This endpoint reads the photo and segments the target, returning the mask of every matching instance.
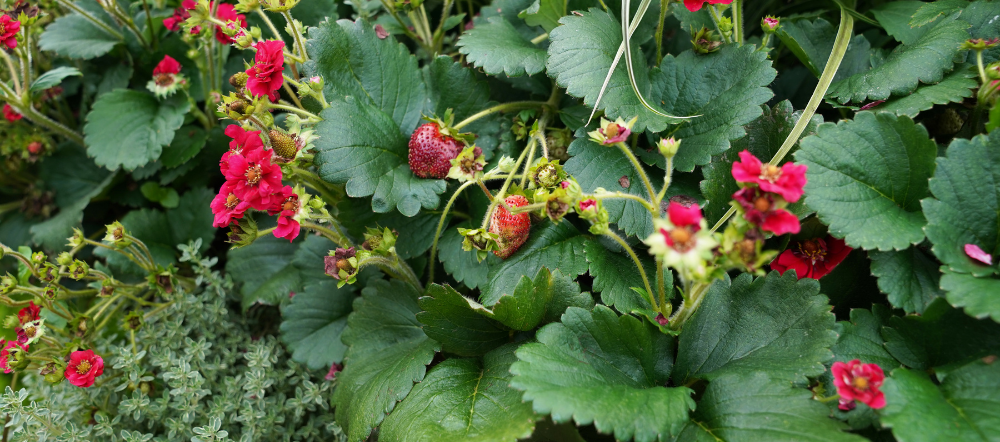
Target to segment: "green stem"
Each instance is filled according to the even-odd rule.
[[[18,72],[13,63],[12,59],[6,51],[0,50],[0,56],[2,56],[8,67],[14,86],[14,91],[16,96],[20,97],[22,91],[20,81],[18,77]]]
[[[986,85],[988,81],[984,67],[983,58],[983,50],[977,50],[976,53],[978,71],[980,76],[981,84]]]
[[[662,54],[663,32],[669,4],[669,0],[660,0],[660,9],[658,25],[655,35],[656,47],[656,66],[660,66],[662,62]]]
[[[146,15],[147,23],[147,28],[150,32],[154,48],[158,47],[158,38],[157,34],[153,28],[153,21],[147,0],[142,0],[142,4]]]
[[[300,226],[315,230],[325,236],[340,247],[345,248],[345,249],[351,247],[350,241],[341,233],[329,229],[323,226],[307,221],[302,221]]]
[[[643,266],[640,260],[632,248],[619,236],[608,229],[604,234],[619,244],[627,253],[631,257],[639,272],[644,284],[646,292],[650,302],[651,307],[659,313],[661,310],[654,297],[654,293],[648,279]]]
[[[722,32],[719,25],[719,22],[721,18],[715,6],[710,4],[707,7],[716,30],[722,37],[726,43],[733,43],[729,36]]]
[[[700,306],[710,285],[700,283],[692,287],[685,300],[675,314],[670,318],[669,323],[670,328],[674,330],[680,330],[684,324],[697,310]]]
[[[453,193],[443,210],[437,226],[432,244],[428,266],[428,284],[433,283],[434,281],[434,271],[436,260],[436,255],[438,243],[448,214],[450,210],[460,194],[467,188],[478,182],[475,181],[469,181],[464,183]]]
[[[653,203],[655,207],[659,208],[661,204],[672,181],[672,174],[673,168],[672,164],[673,160],[673,157],[666,157],[666,170],[665,174],[664,183],[660,191],[657,195]],[[657,214],[654,214],[654,218]]]
[[[258,8],[256,11],[261,18],[263,20],[274,36],[275,39],[280,41],[283,40],[281,34],[274,25],[263,9]]]
[[[602,199],[625,199],[632,200],[638,202],[644,206],[654,217],[658,215],[657,211],[654,206],[647,200],[639,196],[622,192],[614,192],[612,193],[608,193],[597,195]]]
[[[111,27],[106,23],[98,19],[85,10],[81,8],[72,2],[67,0],[57,0],[59,4],[77,13],[112,35],[119,40],[123,40],[123,35],[118,31]]]
[[[657,194],[653,187],[649,178],[644,169],[629,147],[623,142],[615,143],[630,161],[640,177],[649,197],[654,198]],[[655,207],[655,200],[654,205]]]
[[[536,45],[548,39],[549,35],[548,33],[544,33],[530,40],[532,44]]]
[[[826,66],[812,95],[806,107],[779,150],[768,163],[777,166],[797,142],[812,118],[822,101],[843,59],[850,41],[853,28],[853,18],[845,9],[841,7],[841,20],[836,39],[831,53],[827,61]],[[736,211],[735,207],[731,207],[721,219],[715,224],[711,230],[713,232],[717,231]]]
[[[542,108],[546,106],[548,102],[534,101],[519,101],[500,104],[486,109],[472,115],[453,126],[453,129],[459,130],[467,125],[472,123],[481,118],[498,112],[502,112],[535,108]]]
[[[309,118],[315,119],[320,122],[322,119],[321,117],[305,110],[290,106],[274,103],[267,105],[271,108],[279,109],[300,114]]]
[[[145,255],[149,262],[155,266],[155,262],[151,254],[149,249],[147,247],[142,241],[135,237],[128,234],[125,236],[132,241],[134,245],[136,245]]]
[[[308,61],[308,55],[305,48],[304,43],[301,38],[300,33],[297,27],[295,26],[294,21],[291,15],[287,10],[282,13],[292,31],[294,41],[299,52],[300,57],[302,58],[303,62]]]
[[[661,259],[657,258],[656,261],[656,278],[657,292],[660,304],[660,312],[667,312],[666,302],[665,287],[665,282],[663,276],[664,267]]]
[[[743,0],[735,0],[732,5],[732,19],[734,27],[733,34],[735,42],[742,45],[744,41],[743,24],[743,12],[742,8],[743,4]]]
[[[42,114],[29,105],[24,106],[11,104],[12,108],[32,122],[61,135],[77,144],[81,146],[85,145],[83,136]],[[14,94],[7,85],[0,82],[0,90],[9,95]]]

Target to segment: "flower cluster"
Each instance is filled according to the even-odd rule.
[[[856,402],[861,402],[874,409],[879,409],[885,407],[886,403],[883,392],[879,391],[884,379],[883,370],[875,363],[863,363],[859,360],[855,359],[849,362],[835,362],[831,369],[834,384],[840,397],[839,408],[846,411],[855,408]]]
[[[788,203],[796,202],[803,195],[803,188],[806,183],[806,166],[787,163],[780,167],[763,163],[747,150],[739,153],[740,161],[734,162],[732,169],[732,175],[743,188],[733,195],[746,220],[755,226],[778,235],[789,233],[798,233],[800,229],[798,217],[784,209]]]
[[[214,14],[216,19],[234,27],[246,28],[247,24],[245,15],[237,13],[234,5],[225,3],[220,3],[216,9],[214,2],[210,2],[208,7],[209,11],[215,8]],[[191,16],[191,11],[196,9],[198,5],[196,0],[182,0],[180,8],[175,9],[171,16],[163,20],[163,24],[169,31],[179,32],[182,24],[188,21]],[[223,44],[232,44],[234,41],[230,35],[226,33],[222,26],[216,25],[214,35],[217,41]],[[190,34],[195,35],[200,34],[202,28],[199,24],[190,27]]]
[[[16,35],[20,32],[21,23],[17,20],[16,20],[5,14],[0,16],[0,46],[5,47],[8,49],[14,49],[17,45]]]
[[[654,219],[654,233],[644,241],[650,248],[650,253],[662,257],[663,265],[676,269],[686,281],[706,279],[710,270],[708,262],[713,256],[713,251],[719,244],[709,231],[700,208],[697,204],[685,205],[675,201],[670,201],[667,211],[668,219]]]
[[[694,12],[698,11],[703,7],[706,2],[710,4],[723,4],[728,5],[732,3],[732,0],[683,0],[685,6],[689,11]]]
[[[14,122],[20,120],[23,116],[23,115],[14,110],[10,104],[4,104],[3,109],[3,114],[5,119],[10,122]]]
[[[230,150],[224,154],[220,162],[220,169],[226,179],[218,194],[210,204],[215,217],[213,225],[217,227],[225,227],[242,218],[248,209],[265,211],[272,215],[278,214],[278,227],[273,231],[276,237],[292,240],[299,235],[299,222],[295,219],[300,209],[299,198],[291,186],[282,186],[282,172],[280,166],[273,163],[274,153],[272,149],[266,149],[260,136],[261,132],[247,130],[237,125],[229,125],[224,133],[231,138]]]

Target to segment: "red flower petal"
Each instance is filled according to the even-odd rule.
[[[699,206],[695,204],[690,207],[685,207],[684,205],[674,201],[671,201],[668,207],[668,215],[671,223],[677,227],[694,226],[696,231],[700,228],[699,224],[703,217]]]
[[[967,256],[983,264],[988,265],[992,265],[992,256],[984,251],[978,246],[974,244],[967,244],[964,246],[964,250]]]

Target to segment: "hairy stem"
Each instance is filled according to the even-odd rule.
[[[654,298],[654,293],[648,279],[643,266],[640,260],[632,248],[619,236],[608,229],[604,234],[619,244],[627,253],[632,259],[643,281],[648,298],[653,309],[660,313],[661,309]]]
[[[618,142],[616,144],[629,160],[632,164],[641,179],[649,197],[651,198],[655,198],[657,194],[653,187],[649,178],[644,169],[629,147],[623,142]],[[657,204],[654,200],[654,206]]]
[[[734,27],[733,32],[733,40],[741,45],[744,43],[743,20],[743,0],[735,0],[732,5],[732,19]]]
[[[547,102],[535,101],[518,101],[516,102],[510,102],[501,104],[488,108],[470,116],[453,126],[454,130],[459,130],[481,118],[495,113],[535,108],[541,108],[547,105]]]
[[[660,9],[658,25],[654,38],[656,42],[656,66],[660,66],[662,62],[662,57],[663,31],[668,10],[669,0],[660,0]]]
[[[467,188],[472,185],[477,183],[477,181],[469,181],[462,184],[452,195],[443,210],[436,229],[430,253],[430,259],[428,263],[428,284],[433,283],[434,279],[434,270],[436,262],[436,256],[438,243],[448,214],[450,210],[460,194]]]

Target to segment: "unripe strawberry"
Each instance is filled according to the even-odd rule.
[[[277,130],[273,129],[269,131],[268,136],[273,150],[276,155],[284,159],[289,160],[294,159],[298,151],[298,148],[295,141],[292,137]]]
[[[249,77],[246,73],[241,71],[235,74],[230,77],[229,82],[232,86],[238,90],[244,88],[246,84]]]
[[[527,241],[530,230],[530,218],[528,212],[512,214],[499,204],[491,217],[489,232],[498,235],[499,250],[493,252],[502,259],[506,259],[518,250]],[[510,195],[505,200],[506,204],[512,208],[525,206],[529,204],[528,200],[522,195]]]
[[[444,179],[452,166],[451,160],[457,157],[462,150],[464,145],[453,137],[441,134],[441,128],[437,122],[429,122],[418,127],[411,136],[409,143],[408,163],[411,170],[415,176],[422,178]]]

